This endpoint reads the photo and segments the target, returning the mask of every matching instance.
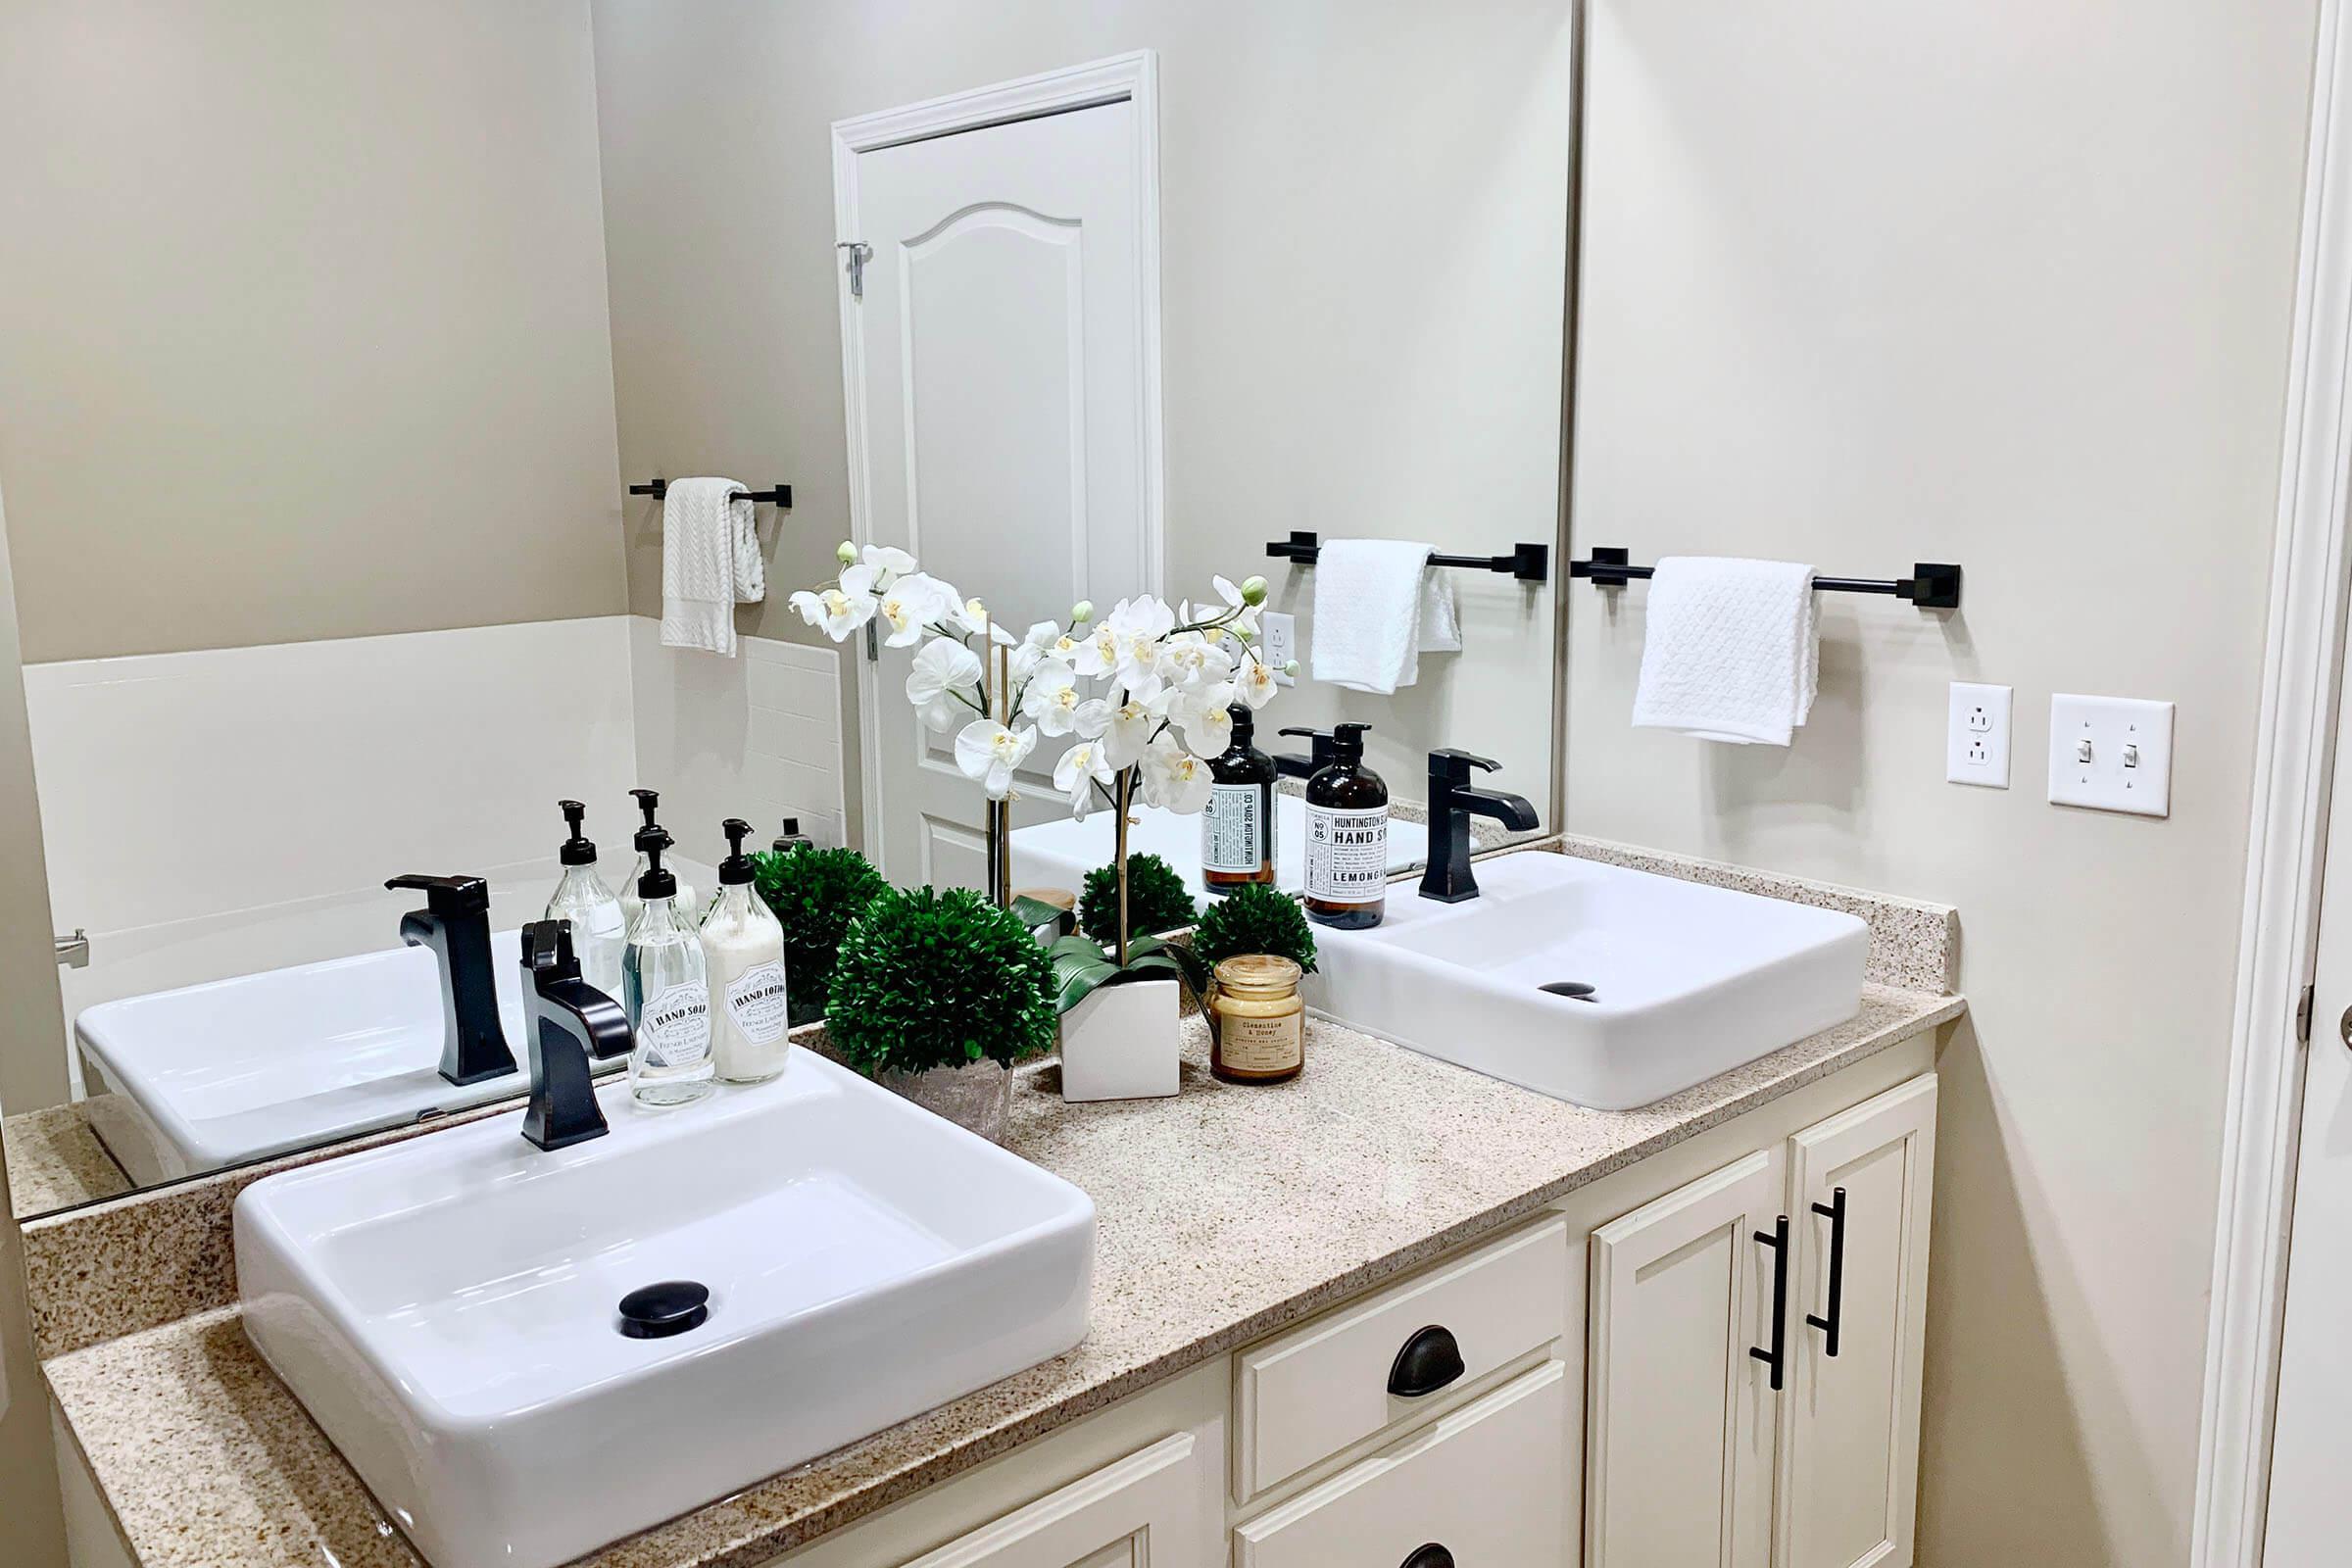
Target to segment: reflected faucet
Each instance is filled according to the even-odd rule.
[[[1331,764],[1335,759],[1335,737],[1332,731],[1294,726],[1281,729],[1280,735],[1304,737],[1310,742],[1310,752],[1304,756],[1288,753],[1272,753],[1279,776],[1307,779]]]
[[[488,913],[489,894],[486,881],[472,876],[433,876],[411,874],[388,879],[386,888],[424,891],[427,907],[404,915],[399,930],[407,945],[431,949],[439,962],[445,1030],[440,1075],[461,1087],[514,1072],[516,1065],[501,1027],[492,960]]]
[[[525,973],[526,1051],[532,1082],[521,1136],[544,1151],[552,1152],[605,1135],[609,1129],[594,1094],[594,1064],[629,1054],[634,1039],[620,1003],[582,981],[568,920],[539,920],[521,931],[521,960]]]
[[[1541,823],[1534,806],[1522,796],[1470,787],[1471,769],[1496,770],[1497,762],[1453,748],[1430,752],[1428,779],[1429,855],[1419,890],[1421,897],[1450,903],[1475,899],[1479,892],[1472,869],[1469,819],[1473,814],[1494,817],[1509,831],[1534,831]]]

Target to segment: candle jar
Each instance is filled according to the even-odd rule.
[[[1303,1067],[1304,1005],[1298,993],[1300,965],[1286,957],[1265,955],[1238,955],[1220,961],[1213,971],[1215,991],[1212,1003],[1211,1071],[1219,1080],[1259,1085],[1296,1079]]]

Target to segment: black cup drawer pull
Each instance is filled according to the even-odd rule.
[[[1809,1325],[1823,1331],[1825,1338],[1825,1354],[1833,1358],[1838,1356],[1842,1316],[1842,1298],[1847,1201],[1846,1189],[1834,1188],[1833,1202],[1827,1205],[1817,1202],[1811,1204],[1812,1212],[1831,1219],[1831,1244],[1828,1267],[1827,1315],[1808,1313],[1805,1318]]]
[[[1388,1383],[1388,1393],[1398,1397],[1419,1397],[1438,1392],[1459,1379],[1466,1371],[1456,1340],[1446,1327],[1433,1325],[1418,1330],[1403,1344],[1393,1364]],[[1422,1547],[1422,1552],[1435,1551],[1441,1555],[1424,1564],[1418,1551],[1405,1568],[1433,1568],[1440,1563],[1450,1565],[1451,1559],[1442,1546]]]
[[[1405,1559],[1399,1568],[1455,1568],[1455,1559],[1448,1549],[1441,1544],[1432,1543],[1419,1547]]]

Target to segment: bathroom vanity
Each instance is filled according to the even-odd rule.
[[[1190,1020],[1183,1092],[1175,1100],[1067,1105],[1051,1063],[1023,1074],[1007,1147],[1093,1199],[1098,1228],[1086,1338],[1074,1348],[587,1554],[599,1566],[1101,1568],[1104,1565],[1631,1564],[1715,1555],[1732,1564],[1909,1562],[1939,1029],[1964,1009],[1950,993],[1951,910],[1572,841],[1573,858],[1754,892],[1855,917],[1867,950],[1858,1013],[1635,1110],[1591,1110],[1320,1018],[1309,1025],[1305,1074],[1279,1090],[1220,1085],[1207,1076],[1200,1021]],[[56,1406],[79,1568],[323,1561],[416,1568],[416,1517],[385,1506],[260,1356],[237,1295],[227,1217],[264,1166],[35,1222],[25,1232],[35,1323]],[[625,1440],[603,1461],[575,1454],[553,1509],[629,1494]],[[367,1162],[491,1136],[490,1118],[313,1167],[329,1197]],[[698,1396],[712,1417],[746,1431],[723,1379]]]

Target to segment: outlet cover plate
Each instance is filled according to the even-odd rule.
[[[2170,702],[2057,694],[2051,700],[2048,798],[2052,803],[2161,817],[2169,815],[2175,705]]]
[[[1299,658],[1297,645],[1296,617],[1291,613],[1267,610],[1261,612],[1259,626],[1262,650],[1267,661],[1277,672],[1276,679],[1279,685],[1295,685],[1297,677],[1281,672],[1286,664]]]
[[[2011,687],[1953,681],[1950,688],[1947,733],[1947,780],[1955,783],[2006,790],[2011,784],[2012,692]]]

